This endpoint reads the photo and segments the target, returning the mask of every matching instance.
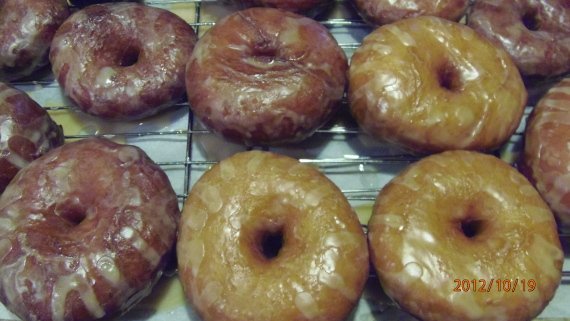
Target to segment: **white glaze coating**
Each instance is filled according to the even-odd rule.
[[[553,296],[560,282],[563,256],[553,215],[536,191],[532,192],[528,181],[512,167],[495,157],[468,151],[453,151],[427,157],[412,165],[388,184],[379,194],[369,224],[369,239],[372,261],[385,291],[406,310],[424,320],[479,320],[530,320],[540,313]],[[476,290],[483,286],[484,291],[455,291],[456,280],[476,280]],[[518,280],[518,289],[507,293],[497,290],[498,279]],[[537,287],[531,291],[521,284],[533,279]],[[471,223],[480,222],[469,233],[464,226]]]
[[[146,295],[159,276],[175,240],[178,212],[177,199],[165,174],[139,148],[116,144],[104,139],[93,138],[64,145],[32,163],[20,172],[0,198],[0,217],[13,223],[0,226],[0,298],[7,308],[27,320],[51,320],[55,321],[92,320],[123,311]],[[138,201],[132,202],[133,195],[138,195]]]
[[[366,242],[358,220],[341,192],[317,170],[290,158],[270,153],[254,151],[237,154],[223,161],[204,174],[193,188],[185,205],[177,249],[180,276],[187,296],[205,321],[313,320],[332,321],[345,319],[359,297],[368,274],[368,259]],[[260,249],[264,233],[283,232],[283,246],[273,260],[265,257]],[[203,191],[213,195],[214,189],[221,204],[212,212]],[[227,172],[229,168],[236,169],[228,180]],[[288,175],[293,167],[295,175]]]

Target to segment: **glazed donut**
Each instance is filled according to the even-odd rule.
[[[364,20],[370,24],[375,25],[382,25],[392,23],[404,19],[421,16],[435,16],[450,20],[458,21],[464,14],[469,4],[469,0],[441,0],[437,1],[429,0],[371,0],[354,0],[353,2],[357,10]]]
[[[369,241],[372,261],[384,291],[405,310],[424,321],[458,320],[467,321],[505,320],[516,321],[531,320],[540,313],[552,298],[561,280],[562,263],[564,258],[552,213],[531,184],[513,168],[504,162],[492,156],[469,151],[452,151],[427,157],[412,165],[390,182],[378,195],[369,224]],[[468,279],[474,289],[462,283]],[[508,286],[498,279],[512,282]],[[456,280],[461,280],[458,288]]]
[[[523,159],[523,171],[534,185],[556,215],[561,226],[565,228],[570,228],[570,152],[567,138],[570,134],[570,79],[566,78],[557,85],[551,88],[547,94],[539,101],[527,123]]]
[[[264,145],[299,141],[309,136],[333,114],[343,96],[348,66],[346,56],[327,29],[315,21],[293,13],[271,8],[251,8],[230,15],[222,19],[199,40],[187,66],[186,83],[189,102],[193,112],[206,126],[230,140],[250,145]]]
[[[286,10],[298,13],[308,12],[317,9],[322,8],[333,3],[333,0],[230,0],[241,5],[245,7],[268,7]]]
[[[339,321],[345,319],[359,298],[368,275],[368,253],[366,240],[358,219],[344,196],[335,185],[316,169],[288,157],[266,152],[252,151],[237,154],[220,162],[202,176],[193,188],[184,206],[177,245],[178,271],[186,295],[204,321],[255,321],[316,320]]]
[[[109,119],[138,119],[152,115],[164,108],[172,105],[184,96],[184,70],[196,40],[194,31],[185,21],[168,11],[135,3],[107,3],[90,6],[75,13],[63,23],[56,33],[51,48],[50,55],[53,71],[65,93],[83,112]]]
[[[63,144],[64,138],[62,128],[53,121],[47,112],[25,93],[0,82],[0,193],[2,193],[8,184],[20,169],[28,165],[28,163],[54,148]]]
[[[9,81],[28,76],[38,69],[48,64],[48,52],[53,37],[56,30],[70,14],[65,0],[1,0],[0,5],[0,81]]]
[[[60,321],[93,320],[112,315],[129,308],[149,293],[152,286],[159,277],[174,247],[179,216],[177,198],[164,172],[137,147],[117,144],[101,138],[91,138],[63,145],[36,160],[19,172],[0,198],[0,299],[5,306],[24,320]]]
[[[378,139],[393,143],[416,153],[431,153],[452,149],[490,150],[498,147],[509,139],[518,126],[526,103],[527,93],[519,73],[505,51],[497,48],[466,26],[436,17],[419,17],[404,20],[378,28],[364,39],[362,46],[356,50],[352,58],[349,74],[349,95],[351,111],[359,124],[364,130]]]
[[[570,3],[566,0],[477,0],[468,15],[468,25],[497,45],[508,51],[522,74],[532,76],[550,76],[564,73],[570,70]]]

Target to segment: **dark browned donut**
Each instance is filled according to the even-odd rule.
[[[24,77],[29,75],[40,67],[47,65],[49,48],[53,37],[57,29],[69,14],[68,8],[65,0],[1,0],[0,5],[0,81],[9,81]]]
[[[169,11],[133,3],[109,3],[90,6],[75,13],[59,28],[53,40],[50,56],[54,73],[64,91],[79,108],[87,113],[109,119],[137,119],[152,115],[164,108],[172,105],[184,96],[184,70],[194,46],[196,39],[193,29],[183,20]]]
[[[468,15],[468,25],[490,40],[508,51],[522,74],[526,75],[549,76],[561,74],[570,70],[570,1],[566,0],[477,0]]]
[[[346,81],[347,61],[344,53],[327,29],[316,21],[287,11],[269,8],[251,8],[230,15],[222,19],[199,40],[188,64],[186,80],[188,97],[192,110],[201,121],[214,131],[229,139],[250,145],[261,144],[273,144],[298,141],[308,137],[330,117],[343,96]]]
[[[331,4],[334,1],[330,0],[229,0],[235,3],[241,4],[242,6],[249,7],[268,7],[281,9],[298,13],[309,12],[309,11],[321,8]]]
[[[62,128],[54,123],[46,111],[41,107],[25,93],[0,82],[0,193],[2,193],[8,184],[20,169],[26,166],[33,160],[41,156],[53,148],[62,145],[64,140]]]
[[[0,198],[0,299],[7,308],[25,320],[52,321],[84,321],[97,319],[124,311],[147,295],[162,271],[174,245],[179,215],[177,198],[164,172],[140,148],[115,143],[102,138],[92,138],[61,146],[33,162],[17,174]]]

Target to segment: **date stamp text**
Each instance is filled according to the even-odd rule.
[[[537,282],[533,279],[462,279],[454,279],[454,285],[453,292],[484,292],[488,293],[492,291],[501,292],[514,292],[518,291],[525,292],[533,292],[537,287]]]

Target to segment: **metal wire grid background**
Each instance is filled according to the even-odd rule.
[[[173,159],[159,160],[155,162],[166,171],[175,171],[183,174],[182,185],[176,192],[182,206],[193,184],[204,171],[221,159],[196,157],[196,141],[206,136],[214,136],[194,119],[186,101],[175,105],[175,113],[186,115],[186,128],[161,128],[149,130],[124,130],[115,128],[108,131],[97,131],[92,133],[66,134],[66,141],[96,136],[115,138],[119,137],[127,141],[140,139],[147,140],[170,138],[183,141],[185,145],[184,159]],[[331,155],[312,157],[305,157],[305,153],[293,152],[292,156],[297,157],[302,162],[316,165],[327,174],[339,170],[345,172],[358,171],[367,166],[374,169],[387,168],[391,176],[418,158],[414,156],[392,150],[388,148],[366,148],[364,153]],[[327,27],[335,34],[335,30],[355,35],[354,39],[338,41],[349,57],[360,44],[360,40],[372,30],[353,12],[347,16],[330,18],[326,16],[318,21]],[[344,98],[341,114],[317,131],[311,140],[338,140],[342,141],[364,136],[348,114],[347,102]],[[204,19],[203,7],[209,5],[222,5],[221,0],[145,0],[146,4],[159,7],[168,7],[172,5],[187,4],[194,4],[194,21],[189,22],[199,35],[203,34],[204,30],[214,25],[215,21]],[[354,204],[372,203],[378,192],[385,182],[385,180],[372,187],[358,188],[347,188],[340,186],[349,201]],[[36,87],[49,88],[59,91],[59,86],[50,73],[41,79],[12,83],[17,87],[28,89]],[[66,104],[55,106],[45,107],[50,113],[59,112],[74,112],[72,107]],[[525,122],[523,122],[508,145],[518,145],[522,136]],[[352,9],[348,0],[337,0],[336,6],[344,6],[344,11]],[[570,271],[567,267],[563,273],[562,284],[570,284]],[[564,233],[561,238],[566,247],[567,257],[570,241],[570,234]],[[275,151],[288,153],[288,146]],[[276,149],[260,146],[255,149],[272,150]],[[529,115],[531,108],[526,109],[524,119]],[[294,148],[304,149],[303,144]],[[532,97],[529,104],[533,104]]]

